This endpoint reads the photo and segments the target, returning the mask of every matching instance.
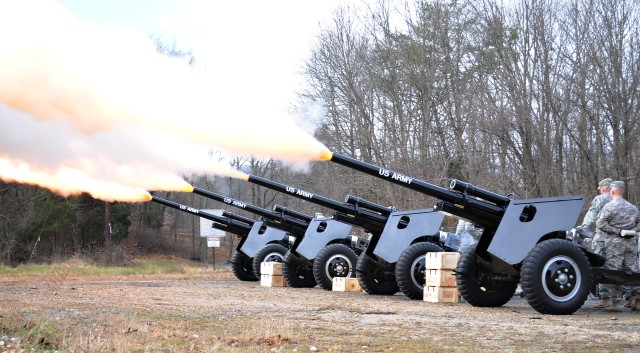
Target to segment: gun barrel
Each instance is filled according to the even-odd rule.
[[[255,222],[255,220],[232,213],[227,211],[223,211],[222,214],[222,216],[231,219],[246,223],[250,225],[253,225]]]
[[[248,181],[264,187],[284,193],[334,210],[343,214],[354,215],[359,214],[376,222],[386,222],[388,217],[368,210],[362,210],[358,211],[354,205],[344,203],[300,189],[272,181],[267,179],[252,175],[249,175]]]
[[[450,188],[457,191],[489,201],[501,206],[505,206],[509,204],[510,200],[508,197],[494,193],[478,187],[467,182],[462,181],[455,179],[453,179],[450,184]]]
[[[388,169],[383,168],[339,154],[333,153],[330,161],[334,162],[339,164],[391,182],[411,189],[450,203],[462,209],[469,207],[491,215],[501,216],[504,212],[504,208],[486,201],[470,198],[461,192],[449,190],[396,172]]]
[[[248,181],[258,185],[303,199],[311,202],[340,212],[349,213],[351,208],[340,202],[300,189],[272,181],[258,176],[250,175]]]
[[[362,206],[369,209],[373,210],[387,216],[391,214],[394,210],[393,208],[380,205],[364,199],[350,195],[345,196],[345,202],[354,205]]]
[[[151,201],[185,212],[210,220],[227,228],[232,227],[237,230],[238,229],[246,230],[247,232],[250,230],[251,226],[245,223],[225,217],[216,215],[197,209],[175,202],[154,196],[152,196]],[[221,228],[215,227],[219,229]]]
[[[280,213],[294,217],[298,218],[306,222],[310,222],[314,218],[310,216],[280,205],[275,205],[273,208],[274,211]]]
[[[237,208],[243,209],[251,213],[271,219],[274,217],[274,212],[257,206],[252,205],[230,197],[206,190],[198,187],[194,187],[193,193],[224,203]]]

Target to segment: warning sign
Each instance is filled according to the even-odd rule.
[[[210,236],[212,237],[207,237],[207,246],[210,247],[220,247],[220,237],[214,236]]]

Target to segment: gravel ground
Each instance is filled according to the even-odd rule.
[[[640,348],[640,313],[624,310],[620,312],[599,311],[594,309],[595,300],[590,300],[575,314],[567,316],[542,315],[530,308],[524,299],[516,297],[501,308],[476,308],[464,303],[438,304],[410,300],[399,294],[392,296],[373,296],[363,293],[331,292],[320,289],[274,288],[261,287],[258,282],[242,282],[235,279],[226,270],[203,278],[176,278],[172,277],[101,279],[82,279],[35,280],[0,279],[0,316],[32,320],[48,320],[59,325],[69,341],[89,340],[100,327],[100,336],[106,342],[118,336],[137,336],[136,340],[121,340],[118,348],[103,345],[95,351],[106,349],[118,351],[155,350],[150,340],[155,337],[168,344],[172,333],[180,332],[186,341],[194,341],[184,350],[201,351],[374,351],[433,351],[472,352],[478,351],[541,352],[637,352]],[[182,351],[179,346],[170,351]]]

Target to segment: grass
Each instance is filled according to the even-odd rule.
[[[132,260],[130,264],[123,266],[101,266],[88,261],[76,258],[63,263],[55,264],[38,264],[20,265],[16,267],[0,266],[0,279],[6,279],[26,277],[34,278],[41,277],[49,277],[52,275],[62,275],[67,278],[80,277],[108,277],[131,276],[174,275],[194,276],[213,273],[210,268],[206,269],[199,264],[180,259],[169,257],[155,257]]]

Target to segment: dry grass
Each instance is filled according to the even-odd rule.
[[[169,258],[138,259],[132,266],[103,268],[77,259],[66,263],[47,266],[33,266],[0,270],[0,342],[0,352],[32,352],[49,351],[94,353],[101,352],[423,352],[537,352],[542,351],[565,352],[633,352],[640,341],[640,322],[631,312],[612,320],[610,314],[600,314],[588,310],[573,317],[541,317],[519,301],[506,308],[474,309],[466,305],[437,305],[407,300],[401,297],[386,298],[358,293],[331,293],[319,289],[265,288],[251,282],[240,282],[227,270],[213,270],[192,262]]]

